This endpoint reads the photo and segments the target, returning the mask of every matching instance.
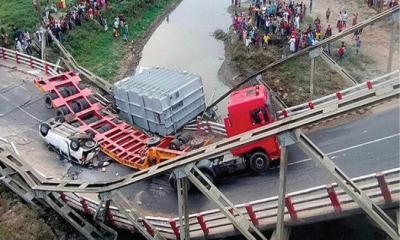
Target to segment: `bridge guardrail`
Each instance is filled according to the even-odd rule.
[[[60,70],[64,70],[62,67],[35,57],[9,49],[2,47],[0,47],[0,58],[4,59],[5,60],[11,60],[17,63],[18,64],[23,64],[29,66],[34,69],[38,69],[50,75],[56,75],[58,74]]]
[[[319,211],[320,215],[345,213],[359,207],[351,205],[355,202],[343,191],[339,188],[335,182],[331,184],[323,185],[287,194],[285,199],[286,205],[285,220],[287,225],[295,225],[304,222],[306,218],[312,218]],[[381,204],[398,202],[400,198],[400,167],[375,174],[370,174],[352,179],[375,202]],[[191,238],[204,238],[205,234],[208,236],[217,235],[223,232],[230,231],[234,229],[230,221],[218,210],[211,210],[189,215],[189,221],[191,234]],[[236,205],[239,210],[259,227],[264,229],[268,229],[275,226],[277,214],[277,204],[278,196],[266,198]],[[146,216],[146,219],[160,232],[164,234],[167,238],[174,239],[176,238],[174,231],[179,229],[179,217],[173,218]],[[86,201],[92,214],[96,210],[98,203],[75,193],[65,193],[66,196],[65,201],[73,208],[86,212],[81,201]],[[115,207],[111,207],[109,215],[113,217],[111,222],[117,226],[129,229],[133,227],[126,217]]]
[[[373,87],[384,86],[389,78],[390,79],[399,78],[400,74],[400,70],[398,70],[388,73],[374,79],[361,84],[358,84],[353,86],[337,92],[317,99],[309,102],[287,108],[277,112],[278,116],[278,120],[290,116],[297,115],[304,112],[326,104],[331,104],[336,101],[339,103],[339,101],[357,91],[364,89],[372,89]]]

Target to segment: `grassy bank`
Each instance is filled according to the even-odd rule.
[[[76,27],[71,31],[66,34],[64,45],[72,54],[81,65],[85,67],[104,78],[111,81],[115,79],[121,65],[127,65],[126,58],[129,48],[129,43],[134,43],[133,47],[137,47],[136,44],[144,44],[136,42],[152,25],[160,15],[180,0],[125,0],[120,3],[112,0],[107,10],[103,13],[106,17],[109,28],[107,32],[96,22],[92,21],[85,21],[82,26]],[[39,25],[39,20],[35,13],[32,1],[22,0],[16,0],[10,1],[4,0],[0,0],[0,26],[5,27],[11,39],[12,35],[12,25],[25,31],[34,32]],[[120,14],[124,14],[128,22],[128,29],[129,33],[128,42],[123,41],[122,38],[114,39],[112,35],[112,31],[113,19]],[[56,61],[58,58],[58,51],[53,47],[48,54],[50,61]],[[45,6],[45,0],[41,0],[43,10]],[[59,16],[65,14],[65,10],[61,10]],[[14,46],[10,45],[11,49]]]
[[[31,1],[25,0],[0,0],[0,26],[4,27],[10,34],[12,29],[11,28],[12,25],[23,29],[30,32],[35,31],[38,25],[39,21],[38,17],[35,15],[35,11]]]
[[[112,25],[114,17],[121,13],[125,15],[128,22],[129,42],[136,40],[148,30],[151,25],[157,18],[161,14],[173,4],[179,0],[136,0],[134,1],[124,1],[121,3],[112,2],[106,13],[109,29],[106,33],[100,25],[94,22],[85,22],[82,27],[77,27],[72,31],[67,34],[64,44],[80,64],[99,75],[107,80],[112,81],[117,73],[121,64],[127,64],[123,61],[129,51],[128,43],[123,41],[122,38],[118,39],[114,39],[112,35]]]

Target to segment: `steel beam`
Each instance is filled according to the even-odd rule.
[[[46,31],[43,30],[41,33],[42,37],[41,35],[42,42],[41,40],[41,59],[45,61],[46,61],[47,58],[46,53],[46,46],[47,40]]]
[[[335,179],[336,183],[364,210],[380,227],[383,230],[393,239],[398,239],[399,235],[397,231],[397,227],[394,221],[376,204],[359,188],[356,185],[342,170],[338,168],[330,158],[325,154],[307,137],[300,131],[298,129],[297,133],[298,137],[298,141],[297,145],[308,155],[318,162],[322,168],[331,176]]]
[[[144,237],[148,240],[165,240],[165,237],[161,235],[161,234],[157,229],[150,225],[150,223],[146,222],[152,229],[153,232],[154,230],[153,236],[145,229],[142,223],[147,220],[140,214],[140,213],[137,206],[133,207],[133,203],[128,201],[119,191],[116,191],[111,193],[111,195],[112,201],[122,214],[124,214],[127,218],[133,225],[138,232]]]
[[[267,240],[267,238],[255,227],[253,223],[248,220],[221,191],[219,191],[215,185],[209,181],[207,177],[194,165],[190,165],[184,167],[187,177],[192,183],[195,186],[211,201],[216,204],[216,205],[220,210],[231,222],[234,227],[241,232],[243,236],[247,239],[252,240],[260,239]]]
[[[278,237],[278,232],[277,230],[273,231],[272,235],[270,240],[289,240],[290,236],[291,229],[289,228],[283,228],[282,236]]]
[[[288,153],[287,151],[287,147],[283,145],[281,148],[280,168],[279,177],[278,199],[278,208],[277,221],[277,225],[276,234],[277,240],[284,240],[284,220],[285,204],[286,182],[287,160]]]
[[[311,102],[313,100],[314,90],[314,84],[315,68],[315,57],[311,57],[310,75],[310,98]]]
[[[179,219],[180,227],[180,239],[183,240],[189,240],[190,238],[189,218],[188,205],[188,182],[186,177],[178,177],[176,178],[177,182],[177,186],[178,206]]]
[[[46,203],[58,213],[79,232],[89,240],[95,240],[100,239],[109,240],[111,239],[116,240],[118,235],[116,231],[100,222],[97,222],[101,228],[101,231],[91,224],[85,219],[82,217],[74,210],[64,202],[60,200],[60,197],[58,193],[50,193],[42,192],[41,194],[37,194],[42,196]]]
[[[332,69],[336,71],[341,77],[351,84],[354,85],[358,84],[358,82],[342,67],[327,54],[328,53],[322,52],[321,57],[331,68]]]
[[[398,13],[391,16],[392,18],[391,34],[390,37],[389,54],[387,68],[387,72],[390,72],[392,69],[393,53],[394,55],[395,49],[395,41],[397,29],[399,19],[399,15]]]

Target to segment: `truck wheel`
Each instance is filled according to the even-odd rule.
[[[50,129],[50,126],[46,123],[42,123],[40,126],[39,131],[40,129],[40,132],[43,137],[46,137]]]
[[[65,98],[70,96],[70,92],[65,88],[64,87],[59,89],[59,94],[60,92],[61,96]]]
[[[78,99],[76,102],[80,107],[81,110],[87,109],[89,106],[89,105],[85,99]]]
[[[50,92],[46,94],[45,97],[45,107],[49,109],[52,109],[53,108],[52,104],[52,100],[57,98],[57,97],[56,93],[52,92]]]
[[[75,140],[72,140],[70,144],[70,146],[73,151],[77,151],[79,149],[80,145],[79,141]]]
[[[68,114],[69,112],[68,108],[65,106],[61,106],[63,107],[59,107],[56,111],[56,115],[59,116],[64,116]]]
[[[269,161],[268,157],[265,153],[258,151],[252,154],[249,160],[250,164],[250,167],[253,172],[260,173],[267,171],[269,167]]]
[[[174,139],[170,142],[169,147],[170,149],[175,150],[180,150],[180,148],[182,145],[182,144],[178,139]]]
[[[96,144],[96,142],[92,140],[89,140],[84,143],[85,147],[89,148],[93,148]]]
[[[69,96],[71,96],[77,93],[78,92],[75,88],[71,86],[72,87],[66,87],[65,89],[69,92]]]
[[[80,106],[77,102],[72,102],[71,105],[72,110],[76,113],[80,112],[82,110]]]

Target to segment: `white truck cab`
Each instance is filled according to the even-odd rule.
[[[90,136],[82,132],[78,129],[65,122],[59,118],[52,118],[47,121],[40,124],[39,127],[39,132],[43,139],[49,146],[51,148],[59,153],[70,161],[82,165],[89,165],[93,164],[93,160],[97,157],[100,149],[97,142]]]

